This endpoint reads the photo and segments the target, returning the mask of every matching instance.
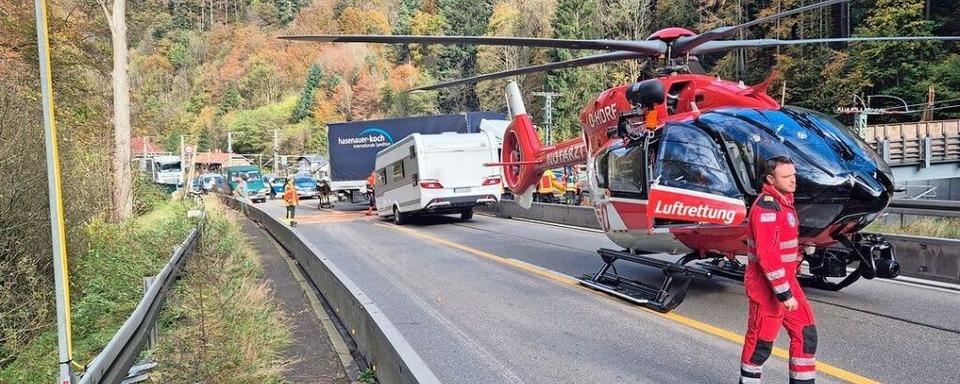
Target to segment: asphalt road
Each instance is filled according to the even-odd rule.
[[[661,315],[576,285],[569,277],[595,272],[601,263],[595,249],[616,247],[600,232],[476,215],[471,222],[461,222],[452,216],[417,219],[401,228],[379,218],[363,216],[360,205],[340,205],[337,210],[316,210],[314,201],[307,200],[298,211],[297,234],[316,245],[360,286],[385,312],[437,376],[445,383],[589,383],[704,383],[737,382],[741,344],[735,340],[745,330],[746,306],[742,283],[722,278],[695,281],[684,303],[670,316]],[[817,356],[820,382],[863,382],[960,383],[960,292],[883,280],[860,281],[840,292],[807,291],[817,317],[819,339]],[[772,357],[764,369],[765,382],[788,382],[785,358]],[[635,265],[618,265],[620,274],[639,279],[659,279],[660,272]],[[277,201],[257,205],[280,218],[283,210]],[[776,346],[787,349],[787,335],[782,332]]]

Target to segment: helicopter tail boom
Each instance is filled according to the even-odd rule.
[[[502,144],[501,162],[484,164],[490,166],[502,166],[505,183],[514,193],[523,194],[530,188],[535,186],[545,170],[568,165],[579,164],[585,162],[587,157],[587,148],[582,138],[576,138],[550,146],[544,146],[539,139],[537,132],[530,117],[526,112],[518,84],[512,81],[507,85],[507,99],[513,119],[505,131]]]

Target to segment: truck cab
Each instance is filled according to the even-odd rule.
[[[151,159],[150,164],[151,179],[154,183],[169,186],[177,186],[183,184],[182,175],[181,158],[178,156],[157,156]]]
[[[239,184],[239,178],[245,175],[247,179],[245,191],[249,199],[253,202],[265,202],[269,193],[268,188],[262,179],[262,172],[257,166],[231,166],[224,169],[225,175],[231,192],[235,191]]]

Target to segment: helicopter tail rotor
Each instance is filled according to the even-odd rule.
[[[518,85],[514,80],[507,85],[507,99],[513,119],[504,134],[502,148],[501,163],[488,165],[503,165],[503,173],[506,184],[515,194],[524,194],[527,190],[536,185],[539,175],[538,165],[542,162],[537,158],[542,146],[530,117],[526,112]]]

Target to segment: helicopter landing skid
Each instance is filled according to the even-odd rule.
[[[668,312],[676,308],[683,300],[691,282],[694,277],[711,278],[711,273],[696,267],[683,266],[688,262],[696,258],[696,254],[687,255],[676,262],[671,262],[627,252],[608,249],[599,249],[598,253],[605,263],[596,274],[581,276],[580,283],[585,286],[652,309],[662,313]],[[622,260],[662,269],[665,278],[659,286],[651,285],[619,276],[613,263],[618,260]]]

